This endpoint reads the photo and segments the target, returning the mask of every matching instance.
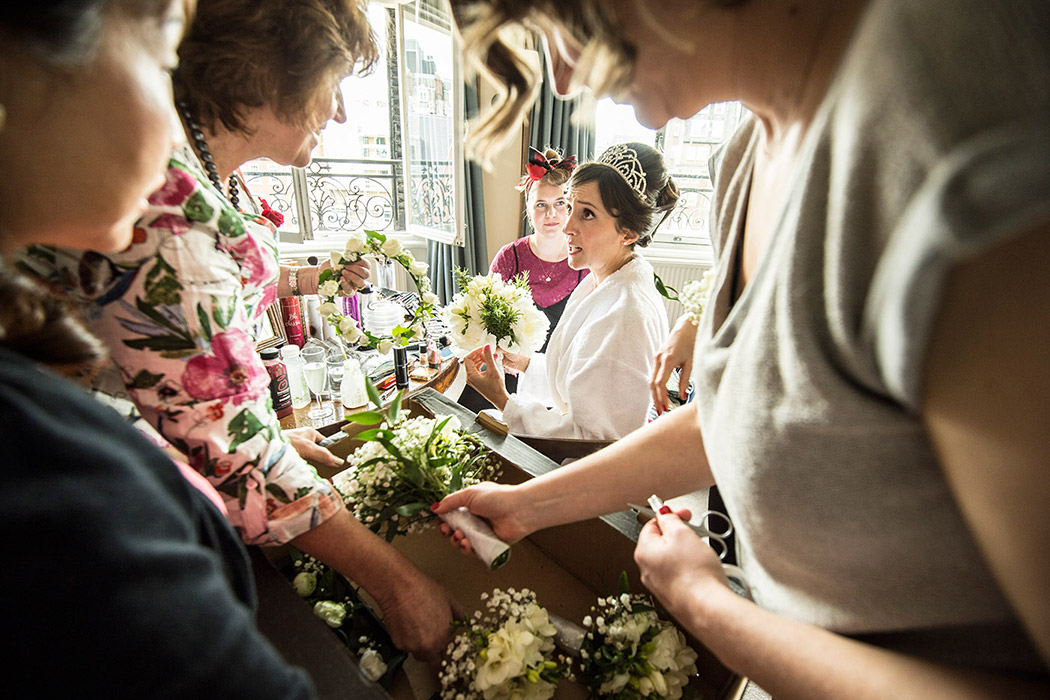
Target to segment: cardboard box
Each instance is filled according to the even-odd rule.
[[[627,573],[633,591],[644,592],[633,557],[634,544],[641,525],[628,510],[597,519],[542,530],[514,545],[509,563],[492,573],[477,559],[460,554],[434,529],[418,535],[397,538],[392,543],[423,571],[452,591],[465,610],[472,611],[481,606],[479,595],[495,588],[531,588],[548,610],[578,623],[589,611],[596,598],[614,593],[621,570]],[[432,390],[425,390],[405,403],[413,415],[457,415],[465,431],[478,435],[503,464],[501,481],[516,484],[560,466],[516,438],[491,432],[476,421],[476,415]],[[686,697],[708,700],[727,700],[740,697],[745,681],[731,672],[692,637],[689,642],[698,653],[699,676],[691,681]],[[434,672],[410,658],[385,692],[374,685],[371,690],[398,700],[429,700],[439,688]],[[563,681],[555,697],[559,700],[587,696],[584,688]],[[349,437],[331,446],[334,452],[344,457],[361,444]],[[331,674],[348,679],[356,670],[328,668],[320,684],[328,687]],[[337,424],[322,432],[332,433],[341,428]],[[303,664],[313,675],[318,672],[308,664]],[[315,621],[322,631],[327,631],[320,619]],[[346,428],[351,434],[360,429],[355,426]],[[268,601],[261,600],[261,611]]]

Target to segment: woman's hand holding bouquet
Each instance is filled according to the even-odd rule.
[[[487,524],[464,509],[458,509],[436,516],[430,506],[464,487],[494,478],[497,473],[497,462],[476,436],[463,433],[455,416],[410,417],[401,408],[400,392],[385,411],[367,411],[349,416],[350,421],[377,427],[359,432],[355,437],[365,442],[347,458],[349,468],[333,477],[333,484],[360,521],[388,540],[430,526],[438,516],[455,529],[468,532],[476,554],[491,568],[497,568],[509,558],[509,546],[497,538]],[[383,405],[374,385],[365,381],[372,403]]]

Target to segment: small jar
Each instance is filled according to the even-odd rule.
[[[426,358],[428,367],[433,370],[439,369],[441,362],[441,354],[434,339],[432,338],[427,340],[426,353]]]

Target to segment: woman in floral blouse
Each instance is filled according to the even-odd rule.
[[[304,167],[327,121],[346,121],[338,83],[356,68],[369,70],[378,53],[359,0],[265,0],[211,0],[202,4],[179,50],[180,65],[174,75],[176,98],[189,144],[171,155],[165,185],[150,196],[148,212],[136,223],[131,246],[114,254],[35,248],[23,260],[26,266],[87,302],[94,331],[108,344],[116,371],[95,381],[109,394],[126,391],[146,420],[222,493],[231,520],[247,544],[292,543],[360,584],[379,604],[396,645],[422,657],[435,657],[447,644],[452,612],[451,596],[353,518],[337,494],[298,453],[280,427],[268,391],[269,377],[255,350],[254,326],[278,296],[316,291],[319,268],[307,268],[294,277],[278,265],[275,231],[268,218],[255,215],[245,192],[231,176],[243,162],[260,157]],[[368,270],[363,262],[341,278],[348,292],[364,284]],[[295,444],[317,461],[335,458],[308,438]]]

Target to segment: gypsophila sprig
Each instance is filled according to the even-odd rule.
[[[704,273],[701,279],[692,281],[684,285],[678,300],[683,305],[685,314],[694,325],[698,325],[709,296],[714,277],[714,270],[709,268]]]
[[[466,486],[494,478],[497,474],[497,464],[478,437],[462,432],[457,417],[408,417],[407,412],[400,410],[400,393],[391,403],[386,414],[374,411],[363,412],[349,417],[354,423],[379,424],[376,428],[359,433],[354,437],[365,442],[347,458],[349,468],[333,477],[333,484],[360,521],[390,541],[396,536],[420,531],[435,521],[429,505]]]
[[[344,250],[330,252],[331,268],[320,272],[318,292],[322,300],[320,312],[336,329],[339,334],[350,343],[374,347],[384,354],[394,347],[403,347],[425,335],[424,321],[433,317],[439,298],[433,293],[426,263],[415,259],[409,251],[404,250],[399,240],[371,230],[351,233]],[[367,330],[361,329],[353,318],[342,314],[336,299],[343,292],[340,282],[343,270],[348,265],[361,259],[368,254],[383,262],[392,261],[399,263],[412,279],[420,294],[420,303],[415,310],[412,319],[394,327],[390,336],[377,336]]]
[[[459,269],[455,274],[460,291],[445,309],[444,320],[451,330],[449,337],[456,352],[462,356],[476,348],[487,344],[510,353],[534,353],[544,344],[550,320],[535,306],[525,272],[507,283],[496,274],[471,277]]]
[[[485,609],[476,611],[471,619],[455,622],[458,632],[446,651],[439,676],[442,700],[546,700],[553,695],[558,682],[569,674],[568,662],[556,652],[554,640],[555,631],[547,612],[539,603],[531,590],[509,588],[505,591],[496,588],[491,595],[481,594]]]
[[[577,661],[575,679],[589,688],[593,695],[614,700],[639,700],[643,698],[665,698],[676,700],[681,697],[690,676],[696,675],[696,652],[687,645],[683,633],[672,623],[659,618],[649,597],[629,592],[626,577],[623,573],[620,583],[620,591],[617,595],[599,599],[582,623],[586,631]]]

